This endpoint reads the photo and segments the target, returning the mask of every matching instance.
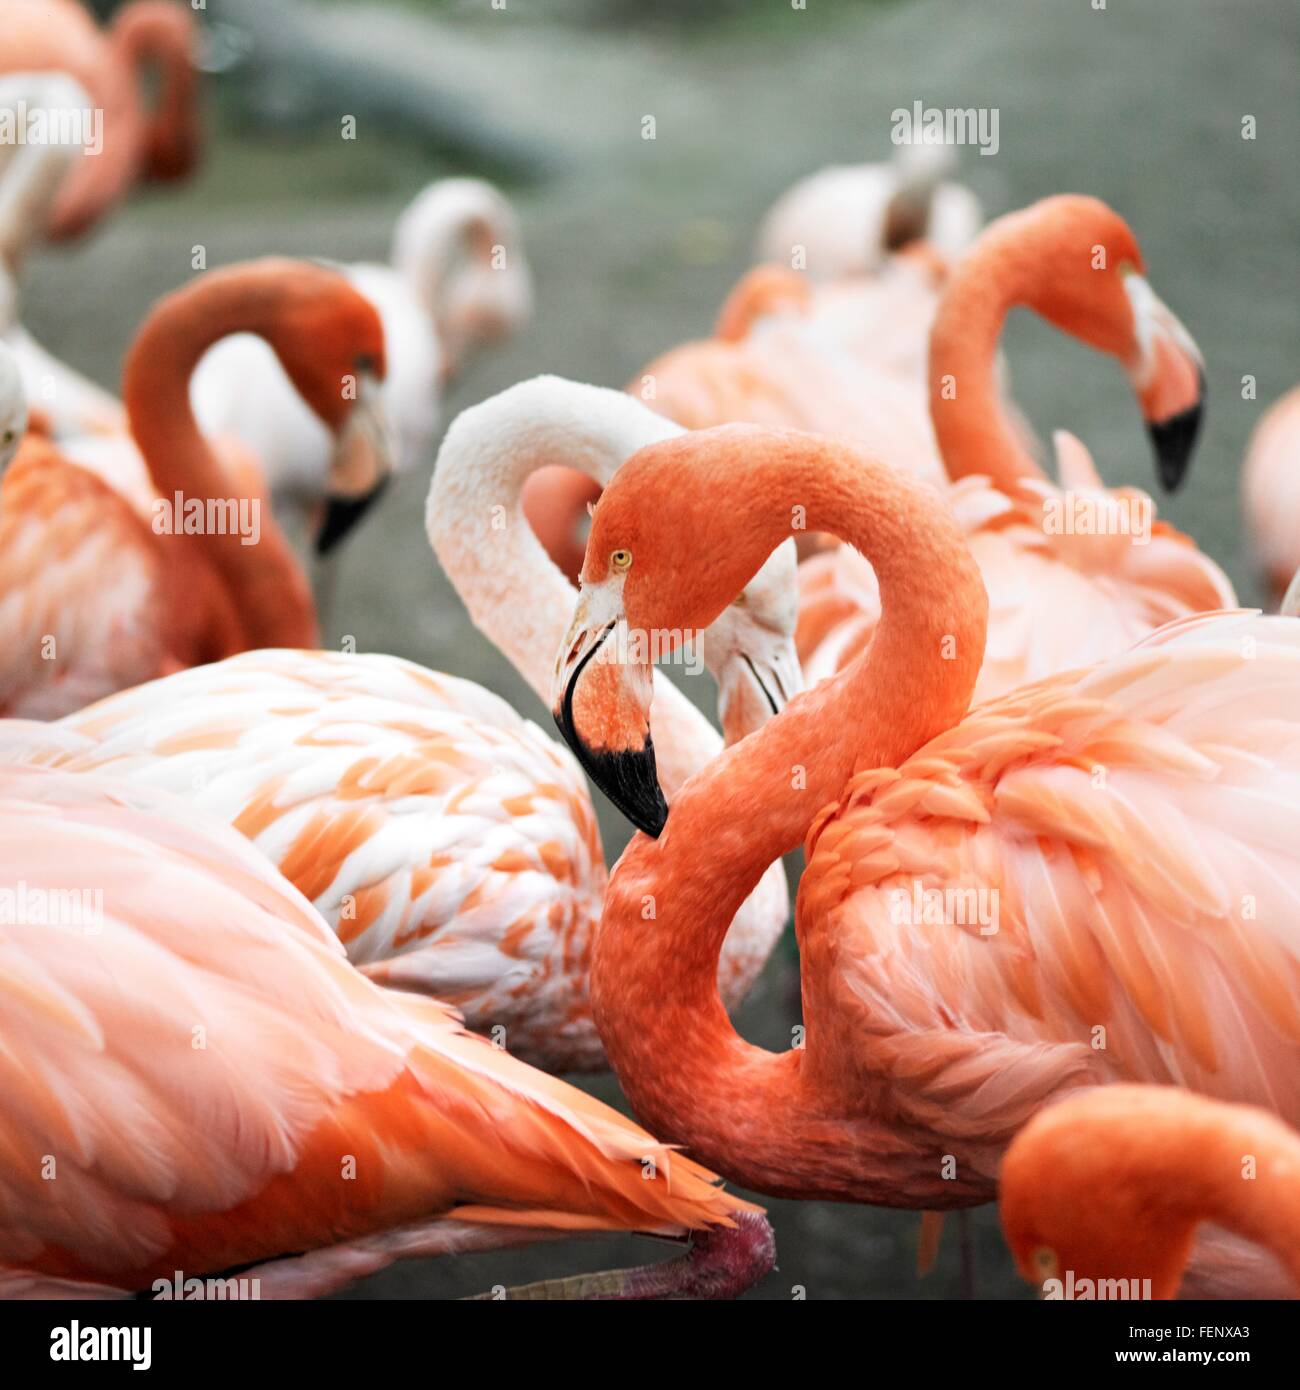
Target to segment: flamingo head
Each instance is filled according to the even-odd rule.
[[[552,691],[554,716],[560,731],[592,779],[633,824],[655,837],[662,832],[669,813],[658,781],[649,727],[653,660],[709,647],[704,632],[756,578],[759,599],[783,572],[778,566],[760,578],[757,572],[784,538],[760,509],[754,509],[753,525],[744,524],[749,507],[740,499],[728,498],[733,522],[724,534],[741,538],[737,544],[712,544],[710,500],[727,495],[723,478],[710,478],[711,465],[733,463],[757,427],[728,426],[688,433],[642,449],[621,467],[594,508],[575,617],[558,655]],[[774,673],[773,658],[747,649],[757,631],[769,650],[779,650],[782,638],[744,616],[743,612],[724,632],[713,658],[734,729],[748,699],[766,700],[769,687],[775,709],[782,686]],[[777,565],[791,564],[788,554]]]
[[[1119,359],[1129,377],[1154,448],[1161,484],[1172,492],[1185,476],[1199,431],[1205,391],[1204,360],[1193,338],[1149,285],[1138,240],[1123,218],[1099,199],[1062,194],[994,223],[986,237],[1002,240],[1002,251],[1013,264],[1019,251],[1022,258],[1012,273],[1021,277],[1020,301],[1091,347]]]
[[[318,555],[334,550],[379,497],[394,468],[395,446],[381,395],[386,366],[383,326],[375,306],[334,268],[322,264],[297,262],[281,264],[276,287],[278,301],[264,333],[300,395],[335,437],[322,520],[314,542]]]
[[[1178,1161],[1148,1097],[1154,1087],[1106,1086],[1088,1090],[1042,1110],[1017,1134],[1004,1158],[1000,1176],[1000,1208],[1004,1232],[1022,1276],[1049,1298],[1127,1296],[1170,1298],[1175,1295],[1189,1257],[1196,1221],[1186,1207],[1183,1187],[1170,1181],[1171,1164]],[[1132,1295],[1101,1292],[1102,1281],[1139,1280]],[[1092,1281],[1092,1293],[1083,1292],[1083,1280]]]
[[[4,343],[0,341],[0,475],[6,470],[16,454],[26,431],[28,415],[27,400],[18,363],[13,353]]]

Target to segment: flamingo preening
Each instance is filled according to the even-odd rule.
[[[340,268],[360,293],[373,303],[383,324],[389,371],[379,395],[395,435],[395,465],[400,472],[414,470],[429,454],[439,422],[440,398],[446,382],[460,373],[473,350],[516,333],[531,312],[531,278],[513,208],[495,188],[481,180],[458,178],[431,183],[404,211],[396,224],[390,265],[358,264]],[[201,359],[189,385],[195,415],[204,433],[239,438],[256,456],[278,511],[289,513],[294,530],[313,521],[329,489],[331,442],[326,425],[301,398],[266,342],[249,333],[216,342]],[[323,554],[338,544],[360,518],[367,503],[359,502],[357,510],[316,531],[315,546]]]
[[[7,472],[0,496],[0,581],[8,658],[0,678],[0,707],[5,713],[54,718],[104,695],[180,667],[262,645],[316,645],[315,617],[307,582],[257,491],[255,471],[241,450],[210,445],[196,426],[187,398],[188,375],[207,345],[231,332],[254,331],[270,341],[301,393],[335,436],[334,504],[346,511],[380,485],[388,470],[384,429],[373,399],[385,368],[382,328],[373,307],[334,271],[306,263],[269,259],[211,272],[161,300],[145,321],[125,362],[123,393],[132,439],[29,440]],[[18,366],[6,351],[0,365],[14,379]]]
[[[483,687],[388,656],[263,650],[147,683],[72,714],[53,731],[53,747],[36,729],[22,751],[26,759],[172,791],[245,833],[332,925],[356,966],[376,982],[432,995],[462,1010],[470,1026],[549,1071],[593,1070],[605,1064],[590,1008],[587,975],[608,872],[585,780],[570,754]],[[550,650],[560,641],[576,595],[531,534],[520,507],[526,479],[561,457],[603,484],[640,446],[682,431],[621,393],[540,377],[461,414],[443,442],[426,515],[431,542],[477,622],[540,695],[549,694]],[[719,679],[722,721],[732,741],[761,725],[799,686],[793,647],[793,556],[788,546],[779,550],[703,638],[703,658]],[[732,1008],[744,998],[783,929],[789,907],[784,878],[776,865],[737,915],[719,964],[720,994]],[[669,794],[722,747],[707,721],[673,685],[661,679],[654,724]]]
[[[1246,613],[1208,613],[1167,625],[1127,652],[1024,686],[966,712],[984,657],[987,604],[980,571],[937,493],[844,441],[734,425],[645,448],[621,468],[595,508],[577,613],[557,657],[553,704],[558,724],[596,782],[641,830],[612,874],[592,963],[592,1006],[610,1062],[641,1120],[744,1186],[775,1195],[945,1209],[992,1199],[999,1160],[1016,1131],[1041,1108],[1076,1088],[1126,1081],[1157,1082],[1267,1108],[1293,1124],[1300,1115],[1300,851],[1300,624]],[[645,733],[650,691],[643,669],[600,651],[613,627],[691,630],[709,622],[789,531],[794,514],[859,548],[879,580],[882,615],[869,649],[690,779],[665,810]],[[768,866],[803,840],[807,862],[797,903],[805,1033],[802,1047],[771,1054],[740,1039],[716,999],[716,957],[733,912]]]
[[[333,1291],[400,1258],[470,1251],[603,1231],[638,1231],[697,1240],[689,1254],[661,1265],[521,1289],[522,1296],[721,1297],[739,1292],[772,1266],[772,1234],[759,1209],[720,1190],[711,1175],[602,1104],[464,1031],[455,1013],[435,1001],[378,989],[355,971],[317,912],[240,836],[169,797],[88,774],[0,767],[0,856],[26,905],[0,925],[0,1002],[6,1045],[2,1050],[0,1294],[11,1297],[116,1296],[171,1281],[176,1269],[198,1277],[238,1268],[263,1297],[306,1297]],[[0,739],[27,736],[7,722]]]
[[[1013,1140],[1002,1163],[999,1199],[1004,1230],[1021,1272],[1049,1297],[1078,1297],[1086,1279],[1091,1297],[1115,1281],[1132,1281],[1127,1292],[1136,1297],[1166,1299],[1176,1296],[1201,1223],[1228,1232],[1277,1260],[1277,1296],[1300,1296],[1300,1135],[1264,1109],[1220,1102],[1173,1087],[1115,1085],[1081,1092],[1036,1115]]]
[[[191,7],[168,0],[136,0],[121,7],[107,31],[102,31],[78,0],[6,0],[0,7],[0,72],[57,73],[71,77],[90,95],[89,109],[102,114],[102,150],[77,162],[62,182],[45,223],[45,235],[56,242],[84,234],[121,203],[136,183],[146,180],[173,181],[189,174],[197,162],[201,138],[196,61],[199,29]],[[160,82],[154,110],[145,109],[145,78],[156,70]]]

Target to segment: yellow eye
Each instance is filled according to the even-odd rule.
[[[619,549],[612,552],[610,556],[610,567],[617,572],[626,572],[632,564],[632,553],[626,549]]]

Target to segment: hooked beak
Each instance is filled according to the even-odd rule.
[[[379,381],[365,374],[358,376],[357,398],[347,419],[337,436],[330,468],[324,515],[315,542],[316,553],[321,556],[327,555],[349,534],[382,493],[392,474],[394,453],[387,417],[382,404]]]
[[[1166,491],[1174,492],[1186,474],[1200,429],[1205,395],[1204,365],[1199,349],[1184,326],[1159,299],[1143,276],[1131,272],[1123,280],[1133,308],[1139,355],[1129,372],[1155,451],[1159,478]]]
[[[592,781],[637,828],[657,838],[663,829],[669,812],[657,776],[654,748],[649,729],[649,711],[653,688],[651,663],[628,658],[620,587],[607,582],[582,589],[573,623],[558,653],[552,692],[552,710],[559,731]]]

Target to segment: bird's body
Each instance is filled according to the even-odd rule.
[[[946,490],[946,499],[983,576],[989,602],[989,627],[985,657],[973,698],[977,703],[1054,673],[1094,662],[1123,650],[1163,624],[1189,614],[1236,606],[1236,594],[1222,569],[1182,533],[1156,517],[1152,499],[1138,488],[1105,489],[1083,444],[1060,431],[1056,438],[1061,483],[1027,480],[1010,496],[979,476],[966,477]],[[841,546],[810,557],[801,564],[798,643],[806,680],[810,685],[841,669],[869,644],[880,615],[878,586],[870,566],[854,548]]]
[[[399,1258],[595,1230],[642,1230],[673,1234],[753,1220],[753,1209],[718,1190],[707,1174],[597,1102],[463,1031],[454,1013],[433,1001],[378,990],[355,972],[321,919],[243,838],[164,797],[90,776],[11,766],[0,772],[0,855],[22,879],[24,909],[0,926],[0,1005],[7,1045],[0,1063],[6,1101],[0,1129],[7,1158],[0,1180],[7,1218],[0,1233],[0,1275],[8,1289],[49,1295],[67,1280],[112,1292],[241,1267],[267,1297],[323,1293]]]
[[[978,233],[983,218],[980,204],[968,188],[944,177],[951,169],[952,149],[941,145],[898,147],[893,161],[826,167],[794,183],[762,218],[755,251],[760,262],[788,265],[797,257],[814,280],[829,282],[878,273],[893,250],[922,238],[947,260],[956,260]]]
[[[1003,319],[1013,305],[1026,305],[1099,350],[1119,358],[1129,374],[1155,437],[1170,441],[1181,429],[1168,422],[1199,407],[1199,357],[1189,337],[1137,273],[1141,257],[1131,231],[1108,207],[1094,200],[1064,195],[994,221],[955,270],[934,323],[929,347],[930,411],[946,473],[955,481],[945,494],[981,569],[991,606],[986,663],[974,696],[978,700],[1009,691],[1030,680],[1118,652],[1163,623],[1192,613],[1234,606],[1237,598],[1225,572],[1186,537],[1157,518],[1152,498],[1136,488],[1106,489],[1084,444],[1062,431],[1056,435],[1057,481],[1048,480],[1025,448],[1021,429],[1000,394],[995,357]],[[860,556],[843,547],[806,561],[799,635],[800,658],[811,681],[839,669],[869,643],[879,612],[874,583]],[[1088,268],[1090,247],[1105,246],[1108,266],[1128,267],[1111,280]],[[1189,436],[1182,432],[1176,473],[1185,467]]]
[[[185,396],[188,371],[207,343],[238,327],[254,328],[276,344],[330,426],[349,469],[383,471],[382,453],[368,444],[366,398],[345,401],[338,385],[363,357],[382,368],[382,330],[372,307],[331,271],[301,263],[269,260],[216,271],[160,302],[145,321],[127,362],[125,391],[131,436],[87,435],[54,444],[33,434],[24,444],[0,491],[0,612],[8,655],[0,676],[0,711],[51,719],[118,690],[187,666],[265,644],[315,645],[316,622],[307,581],[263,501],[256,465],[237,441],[209,441],[198,432]],[[8,352],[0,368],[16,380],[22,374]]]
[[[595,509],[580,611],[555,684],[571,741],[601,740],[625,750],[618,783],[604,787],[658,839],[637,836],[612,875],[593,962],[592,997],[609,1058],[640,1118],[750,1188],[775,1194],[939,1209],[991,1199],[1002,1150],[1034,1111],[1073,1088],[1122,1081],[1166,1082],[1300,1117],[1300,942],[1294,930],[1300,883],[1300,624],[1248,614],[1205,614],[1164,627],[1129,652],[1032,684],[965,713],[981,664],[986,626],[982,580],[953,520],[930,490],[837,441],[734,427],[647,448],[624,466]],[[701,621],[786,528],[793,497],[807,506],[809,525],[836,532],[870,559],[880,584],[882,618],[868,650],[688,781],[663,821],[638,790],[636,710],[580,704],[583,663],[592,641],[587,611],[637,626]],[[767,1053],[740,1040],[716,1003],[707,970],[732,904],[769,862],[804,839],[807,862],[797,905],[805,1036],[790,1052]],[[707,577],[685,549],[694,510],[725,494],[728,522]],[[655,932],[637,931],[635,905],[651,894],[657,908]],[[610,575],[609,554],[633,554],[626,577]]]
[[[607,878],[600,836],[583,775],[569,752],[482,687],[392,657],[307,651],[258,651],[145,684],[72,715],[22,751],[27,759],[173,791],[246,834],[331,923],[355,965],[377,982],[442,998],[517,1055],[554,1071],[599,1070],[605,1061],[591,1011],[587,976]],[[559,642],[572,591],[529,535],[519,507],[524,480],[544,460],[563,453],[605,479],[640,441],[677,431],[621,394],[544,378],[515,388],[463,415],[447,434],[429,504],[430,537],[475,617],[511,659],[540,632],[543,651]],[[720,964],[719,989],[731,1007],[743,999],[785,924],[788,900],[778,870],[740,912]],[[701,715],[666,685],[656,725],[670,788],[716,753],[721,741]],[[769,716],[770,706],[744,698],[757,669],[733,659],[721,622],[704,642],[724,641],[713,662],[726,694],[730,737],[741,738]],[[738,623],[778,622],[757,588]],[[522,672],[540,690],[550,674],[534,649]],[[787,554],[771,563],[781,595],[791,586],[793,561]],[[504,506],[509,526],[495,525],[493,503]]]

